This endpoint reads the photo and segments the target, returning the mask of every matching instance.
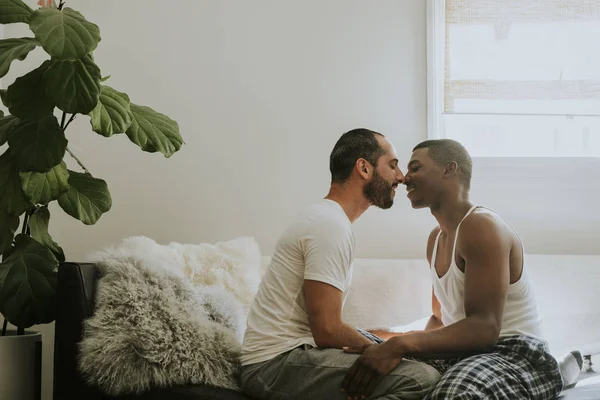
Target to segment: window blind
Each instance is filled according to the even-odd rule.
[[[600,116],[600,0],[446,0],[445,15],[444,114],[594,116]]]

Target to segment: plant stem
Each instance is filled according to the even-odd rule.
[[[63,129],[63,131],[65,131],[71,122],[75,119],[76,115],[77,114],[72,114],[70,118],[66,124]],[[64,115],[63,113],[63,117],[64,119]]]
[[[25,331],[24,333],[24,328],[20,327],[17,327],[17,335],[24,335]]]
[[[69,154],[78,164],[85,172],[91,175],[89,171],[82,163],[73,153],[67,146],[66,150]]]
[[[72,114],[68,121],[67,121],[65,125],[66,114],[67,113],[63,112],[61,123],[61,127],[63,131],[64,132],[70,124],[75,118],[77,114]],[[78,164],[85,172],[91,175],[89,171],[83,164],[75,154],[67,147],[66,150],[69,154]],[[63,3],[61,0],[61,7]]]
[[[4,320],[2,328],[2,335],[0,336],[6,336],[7,326],[8,322],[4,317]]]
[[[24,219],[21,234],[26,234],[28,230],[28,226],[30,215],[30,211],[27,211],[24,216]]]
[[[63,7],[65,3],[63,3],[65,2],[61,0],[57,8],[59,9],[57,10],[62,10]]]

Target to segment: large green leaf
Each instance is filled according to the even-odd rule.
[[[14,83],[9,86],[2,101],[9,110],[11,114],[21,119],[40,119],[53,113],[54,106],[50,100],[46,97],[46,89],[43,76],[50,64],[50,61],[45,61],[41,66],[23,76],[16,79]]]
[[[54,58],[63,59],[77,59],[82,58],[96,48],[100,39],[100,35],[98,26],[86,20],[84,16],[78,12],[68,7],[61,10],[53,8],[41,8],[33,12],[30,22],[30,27],[46,52]]]
[[[77,114],[75,113],[87,114],[96,107],[100,93],[100,83],[101,73],[99,67],[94,63],[90,57],[85,57],[81,59],[71,60],[60,60],[56,59],[52,60],[50,65],[44,75],[44,80],[46,87],[46,94],[51,101],[60,109],[68,113]]]
[[[32,206],[23,192],[21,186],[21,182],[18,170],[15,166],[9,148],[9,150],[0,156],[0,210],[12,215],[20,215],[30,207]]]
[[[106,137],[110,137],[114,134],[123,133],[129,128],[132,120],[132,114],[130,108],[130,100],[127,94],[118,91],[108,86],[102,85],[99,101],[94,110],[90,113],[92,130]]]
[[[88,225],[94,225],[102,214],[110,210],[112,204],[112,200],[106,182],[101,179],[95,178],[89,174],[76,172],[69,170],[69,182],[70,188],[57,199],[60,206],[66,213]]]
[[[12,131],[16,125],[19,121],[16,117],[10,115],[0,118],[0,146],[6,143]]]
[[[50,215],[47,205],[37,209],[35,213],[30,217],[29,224],[32,238],[50,249],[59,262],[64,262],[65,258],[63,250],[57,243],[53,241],[48,229],[49,225]]]
[[[31,172],[22,172],[20,173],[23,192],[32,203],[37,204],[47,204],[52,201],[57,199],[63,193],[69,189],[68,179],[69,175],[65,162],[61,162],[60,164],[54,167],[49,171],[45,173]]]
[[[3,254],[11,245],[13,241],[15,231],[16,231],[19,225],[19,217],[14,215],[9,214],[1,210],[0,211],[0,254]]]
[[[177,122],[164,115],[159,113],[148,107],[136,105],[132,103],[131,108],[133,119],[131,124],[126,133],[130,140],[146,152],[161,152],[165,157],[169,157],[181,148],[184,142],[179,133],[179,128]]]
[[[52,322],[55,317],[56,286],[57,286],[56,272],[59,262],[48,248],[26,235],[21,234],[16,237],[15,250],[0,265],[0,311],[11,324],[23,328],[27,328],[33,325]]]
[[[13,156],[19,171],[25,172],[29,171],[40,172],[47,172],[60,163],[64,156],[68,142],[54,115],[37,121],[22,121],[17,124],[10,135],[8,142],[13,152]]]
[[[0,0],[0,24],[18,23],[19,22],[25,23],[29,23],[33,10],[29,7],[21,0]]]
[[[24,60],[30,51],[32,51],[39,44],[34,38],[16,38],[10,39],[0,40],[0,78],[6,75],[9,70],[11,63],[16,60]]]

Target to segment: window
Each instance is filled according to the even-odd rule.
[[[428,129],[430,138],[453,138],[464,144],[474,157],[600,157],[600,0],[428,0]]]

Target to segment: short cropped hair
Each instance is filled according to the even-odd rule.
[[[429,157],[439,165],[445,166],[452,162],[456,162],[461,179],[467,190],[471,189],[470,188],[472,172],[472,158],[462,144],[454,140],[448,139],[438,139],[436,140],[427,140],[417,145],[413,150],[413,152],[418,149],[427,148]]]
[[[377,140],[376,135],[383,137],[385,136],[381,134],[364,128],[359,128],[344,133],[337,141],[330,155],[330,170],[332,183],[344,183],[350,176],[357,160],[361,158],[365,159],[375,167],[380,156],[384,154],[384,151]]]

